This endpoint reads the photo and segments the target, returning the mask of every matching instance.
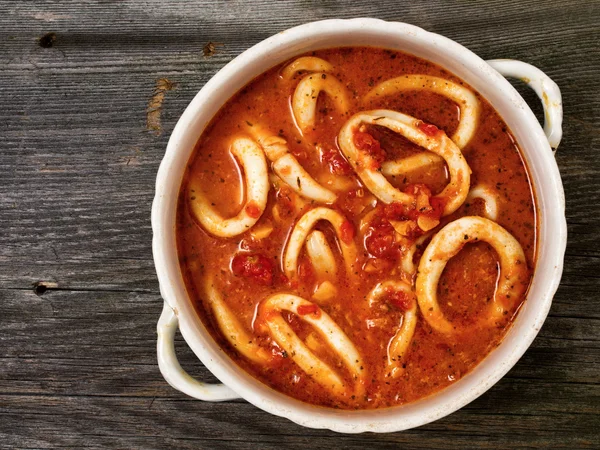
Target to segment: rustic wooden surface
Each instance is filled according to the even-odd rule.
[[[26,2],[0,1],[0,446],[8,448],[108,447],[129,448],[397,448],[600,448],[600,227],[597,220],[600,203],[600,90],[599,2],[521,0],[473,2],[380,1],[375,2],[303,1],[94,1]],[[364,16],[409,22],[448,36],[486,58],[511,57],[532,63],[550,75],[562,88],[565,115],[564,138],[556,158],[565,184],[569,236],[564,275],[547,322],[531,348],[511,372],[485,395],[451,416],[412,431],[383,435],[345,435],[307,429],[269,415],[242,401],[213,404],[195,401],[168,386],[157,369],[155,353],[155,325],[162,306],[151,256],[150,210],[156,172],[174,124],[192,97],[215,72],[240,52],[276,32],[312,19]],[[180,339],[177,345],[183,366],[202,379],[212,378]],[[166,78],[175,84],[152,102],[158,79]],[[518,87],[539,116],[541,109],[531,91]],[[221,43],[213,56],[204,56],[203,49],[208,42]],[[159,131],[157,114],[146,110],[162,100]]]

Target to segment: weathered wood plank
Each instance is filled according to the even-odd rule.
[[[332,445],[347,448],[362,448],[376,446],[384,448],[406,444],[413,448],[446,448],[451,445],[461,448],[525,448],[529,447],[578,448],[594,448],[595,436],[593,416],[562,410],[541,409],[537,414],[514,412],[512,405],[509,412],[503,412],[502,398],[513,397],[514,392],[500,384],[491,404],[480,404],[479,400],[461,411],[437,422],[409,432],[382,435],[366,434],[354,436],[342,436],[319,430],[306,430],[283,419],[272,417],[245,403],[235,403],[235,409],[227,408],[227,415],[220,412],[225,407],[221,404],[208,405],[184,399],[102,397],[0,396],[1,404],[17,407],[22,411],[22,416],[7,414],[2,410],[3,421],[0,427],[12,429],[15,445],[40,446],[61,446],[108,445],[120,447],[139,446],[146,448],[163,448],[170,445],[186,447],[186,443],[209,448],[254,448],[258,445],[299,448],[324,448]],[[520,397],[525,409],[530,410],[527,405],[546,392],[546,387],[523,381],[519,387],[529,394]],[[572,400],[585,402],[588,394],[586,389],[563,389],[555,395],[566,403]],[[37,420],[39,427],[31,429],[24,420]],[[490,407],[497,408],[498,413],[489,412]],[[250,414],[256,419],[250,422],[246,419]],[[47,413],[40,416],[39,409]]]

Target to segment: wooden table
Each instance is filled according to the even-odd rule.
[[[600,448],[600,228],[598,221],[600,198],[600,99],[599,2],[521,0],[497,2],[340,1],[105,1],[17,2],[0,0],[0,446],[10,448],[68,447],[171,448],[449,448]],[[481,398],[451,416],[412,431],[383,435],[344,435],[304,428],[265,413],[243,401],[213,404],[196,401],[170,388],[158,371],[155,354],[156,322],[162,307],[151,254],[150,210],[156,172],[175,122],[195,93],[230,59],[261,40],[288,27],[316,19],[365,16],[409,22],[452,38],[485,58],[515,58],[534,64],[552,77],[561,87],[564,101],[564,138],[556,158],[565,184],[569,238],[563,279],[545,325],[529,351],[509,374]],[[181,340],[176,344],[183,366],[201,379],[213,379]],[[518,86],[539,117],[542,110],[533,92]]]

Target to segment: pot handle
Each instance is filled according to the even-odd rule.
[[[222,401],[240,398],[240,396],[228,387],[223,384],[210,384],[201,382],[194,379],[183,369],[179,363],[175,353],[174,340],[175,333],[178,327],[178,319],[172,308],[165,302],[162,312],[157,325],[157,353],[159,369],[167,382],[176,389],[190,396],[200,400],[209,401]]]
[[[545,116],[544,125],[544,131],[553,152],[555,152],[562,138],[562,122],[563,116],[561,92],[556,83],[543,72],[539,69],[527,63],[516,60],[505,59],[487,60],[486,62],[502,75],[506,77],[510,77],[519,79],[525,82],[529,87],[533,89],[542,101]]]

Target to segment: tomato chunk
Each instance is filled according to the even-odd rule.
[[[433,137],[437,135],[441,130],[436,126],[435,125],[426,123],[421,121],[417,126],[418,130],[419,129],[425,134],[431,137]]]
[[[331,173],[338,175],[342,175],[346,176],[352,174],[352,168],[348,161],[337,151],[332,149],[323,150],[322,157],[322,162],[328,164]]]
[[[396,202],[391,203],[383,206],[383,215],[386,219],[391,220],[399,220],[397,221],[413,219],[409,215],[409,211],[402,203]]]
[[[365,247],[370,254],[376,258],[393,259],[398,256],[398,246],[395,241],[395,231],[391,224],[388,221],[381,218],[376,218],[370,226],[365,238]]]
[[[314,304],[310,304],[312,305],[300,305],[297,309],[298,314],[302,316],[303,315],[313,314],[318,315],[319,312],[320,314],[320,310],[318,306]]]
[[[262,212],[261,208],[255,203],[254,202],[250,202],[246,205],[245,209],[246,213],[252,218],[258,218],[261,216]]]
[[[403,312],[406,312],[414,306],[414,296],[409,293],[400,290],[390,289],[386,291],[386,299],[390,304],[398,309]]]
[[[260,284],[265,285],[271,285],[273,281],[273,276],[275,268],[272,260],[261,254],[247,254],[239,253],[232,258],[231,269],[234,275],[251,279]]]
[[[347,244],[350,244],[354,238],[355,234],[355,229],[353,224],[349,220],[345,220],[342,224],[340,228],[341,232],[341,240]]]
[[[354,135],[354,143],[357,148],[370,156],[372,160],[372,169],[379,169],[386,158],[386,153],[381,147],[380,142],[367,132],[357,131]]]

